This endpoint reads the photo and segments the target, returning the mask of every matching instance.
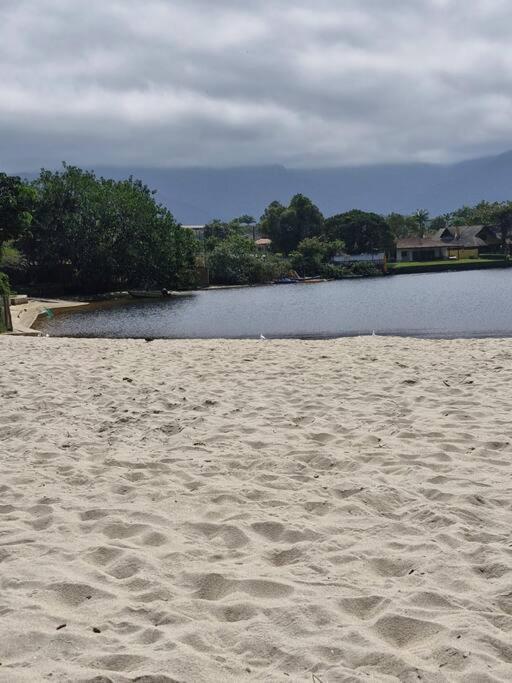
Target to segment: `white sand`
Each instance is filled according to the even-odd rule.
[[[460,681],[477,683],[512,680],[512,340],[430,341],[369,338],[316,342],[198,342],[71,340],[4,337],[0,339],[0,681],[134,681],[255,681],[344,681]]]

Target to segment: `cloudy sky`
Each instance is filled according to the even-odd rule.
[[[10,171],[24,171],[57,164],[63,159],[84,165],[161,166],[283,164],[290,167],[311,167],[397,161],[449,161],[512,149],[512,52],[510,48],[511,0],[214,0],[0,0],[0,167]]]

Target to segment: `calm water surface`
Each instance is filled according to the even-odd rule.
[[[50,335],[108,337],[203,338],[253,338],[263,334],[268,337],[319,338],[372,333],[437,337],[486,336],[512,336],[512,270],[496,270],[407,275],[384,278],[348,280],[311,285],[298,284],[197,292],[195,296],[173,300],[135,300],[90,310],[60,315],[39,322],[39,328]]]

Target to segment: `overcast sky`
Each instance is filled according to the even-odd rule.
[[[395,161],[449,161],[512,149],[512,52],[510,48],[511,0],[216,0],[0,0],[0,168],[19,172],[57,164],[62,160],[87,165],[148,166],[283,164],[290,167],[311,167]]]

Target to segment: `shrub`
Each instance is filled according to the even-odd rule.
[[[255,284],[269,282],[286,274],[290,268],[289,263],[281,257],[268,253],[262,253],[257,251],[252,241],[242,237],[236,236],[229,239],[219,241],[208,255],[207,261],[210,272],[210,280],[212,284],[225,285],[234,285]]]
[[[322,266],[321,273],[322,277],[330,279],[341,279],[347,274],[346,269],[340,266],[333,264],[329,263]]]
[[[367,276],[371,276],[380,275],[381,271],[374,263],[368,262],[355,262],[351,268],[353,274],[356,275]]]

